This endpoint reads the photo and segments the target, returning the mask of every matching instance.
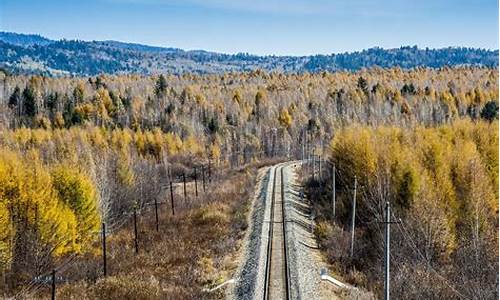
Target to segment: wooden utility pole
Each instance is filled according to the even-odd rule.
[[[198,168],[194,167],[194,173],[195,189],[195,196],[198,197],[198,192],[197,177],[197,169]]]
[[[203,188],[203,192],[206,192],[206,187],[205,172],[205,168],[203,164],[201,168],[202,174],[202,178]]]
[[[309,147],[307,136],[307,134],[305,131],[304,133],[304,139],[305,147],[304,160],[306,160],[306,168],[308,165],[308,161],[309,163],[308,159]]]
[[[355,228],[356,205],[356,198],[357,182],[357,178],[355,175],[354,180],[354,187],[353,200],[352,211],[351,230],[351,239],[350,256],[353,257],[354,251]]]
[[[138,247],[138,238],[137,221],[137,215],[135,207],[134,209],[133,217],[134,221],[134,241],[135,253],[137,254],[139,250]]]
[[[212,182],[212,178],[211,165],[211,160],[209,160],[208,163],[208,179],[209,183]]]
[[[172,213],[173,217],[175,215],[174,200],[173,188],[172,181],[170,181],[170,188],[171,204]]]
[[[154,202],[155,210],[155,215],[156,227],[156,231],[159,232],[159,222],[158,207],[158,203],[156,197],[155,198]]]
[[[53,269],[51,275],[51,299],[54,300],[56,299],[56,271],[57,270]]]
[[[333,211],[332,220],[336,219],[335,218],[336,208],[336,171],[335,164],[333,164],[332,171],[332,213]]]
[[[184,172],[182,176],[183,178],[183,185],[184,195],[185,203],[187,203],[187,198],[186,183],[186,179],[185,174]]]
[[[306,132],[304,128],[302,136],[302,161],[304,161],[306,157],[306,147],[307,143],[306,136]]]

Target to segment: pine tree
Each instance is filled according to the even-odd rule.
[[[28,117],[33,117],[37,114],[36,95],[34,89],[31,85],[28,85],[23,91],[24,107],[24,111]]]
[[[481,117],[482,118],[491,122],[499,117],[499,107],[497,102],[495,101],[488,101],[481,111],[480,115]]]
[[[366,79],[362,77],[359,77],[357,83],[357,87],[363,91],[367,96],[369,92],[368,87],[368,83]]]
[[[158,97],[162,97],[165,93],[166,92],[168,87],[166,79],[162,73],[158,78],[156,82],[155,91],[156,96]]]
[[[21,100],[21,92],[19,87],[17,86],[16,86],[13,93],[12,94],[9,98],[8,105],[11,108],[18,106]]]

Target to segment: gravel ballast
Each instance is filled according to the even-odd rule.
[[[256,189],[254,200],[250,214],[249,227],[245,240],[240,265],[236,273],[236,283],[232,288],[228,290],[227,299],[240,299],[244,300],[251,299],[263,299],[267,242],[268,240],[269,223],[264,220],[269,220],[270,212],[270,205],[275,165],[260,171],[264,173],[257,179]]]
[[[235,276],[238,280],[228,291],[227,295],[228,299],[263,299],[266,260],[272,192],[272,186],[275,168],[278,168],[279,176],[279,167],[283,165],[283,177],[285,197],[285,216],[289,271],[290,275],[290,290],[292,299],[338,299],[329,283],[322,282],[320,275],[320,270],[325,267],[312,230],[314,221],[311,217],[309,204],[306,200],[301,198],[301,187],[298,183],[296,169],[300,167],[300,162],[289,162],[276,165],[265,169],[257,182],[255,195],[250,216],[249,226],[241,256],[240,265]]]
[[[305,198],[301,196],[302,187],[298,184],[295,169],[301,165],[297,163],[284,168],[285,196],[285,207],[286,213],[288,250],[290,254],[290,271],[293,295],[293,299],[337,299],[328,283],[322,282],[320,275],[320,270],[327,267],[322,261],[320,252],[313,231],[314,221],[311,215],[311,210],[308,202]]]

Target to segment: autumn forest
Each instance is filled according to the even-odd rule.
[[[193,168],[211,168],[226,189],[219,196],[207,194],[207,206],[200,204],[199,211],[184,211],[190,223],[184,223],[186,239],[192,227],[214,226],[225,232],[230,250],[246,228],[243,221],[246,208],[226,199],[248,196],[254,174],[223,175],[237,169],[267,161],[301,159],[308,150],[327,163],[336,164],[339,181],[338,219],[330,216],[331,172],[327,167],[321,180],[304,178],[317,217],[315,233],[330,265],[350,283],[366,288],[380,296],[383,284],[377,276],[382,256],[380,227],[372,221],[382,216],[385,200],[394,203],[394,214],[404,221],[399,229],[394,229],[394,241],[399,247],[393,258],[399,267],[394,274],[393,295],[398,298],[489,299],[498,295],[498,68],[460,66],[437,68],[373,68],[352,72],[288,73],[257,71],[224,74],[104,75],[85,77],[49,77],[0,73],[0,246],[0,294],[8,295],[23,292],[32,279],[69,257],[96,257],[100,254],[94,238],[103,224],[118,224],[124,214],[167,199],[169,182],[179,183],[183,174],[194,181]],[[358,195],[360,225],[357,232],[361,244],[353,258],[346,253],[351,187],[355,175],[362,188]],[[199,270],[213,268],[227,253],[208,245]],[[103,296],[90,287],[69,283],[65,292],[76,290],[90,299]],[[178,297],[200,297],[201,286],[211,279],[201,282],[195,291],[186,286],[174,291]],[[228,178],[241,181],[238,189],[232,189]],[[216,223],[199,223],[204,215]],[[136,293],[138,299],[155,298]],[[73,278],[73,282],[82,282],[82,276]],[[140,291],[154,288],[142,285]]]

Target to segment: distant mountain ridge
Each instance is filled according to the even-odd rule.
[[[21,34],[10,32],[0,32],[0,40],[4,42],[19,46],[26,46],[39,45],[44,46],[54,42],[54,41],[41,36],[36,34]]]
[[[313,72],[346,70],[351,71],[377,66],[384,68],[391,67],[412,68],[420,66],[436,68],[445,66],[472,65],[492,67],[498,67],[498,50],[490,50],[470,48],[459,48],[451,47],[439,49],[421,49],[409,46],[392,49],[372,48],[358,52],[323,55],[301,56],[263,56],[244,54],[225,54],[200,50],[187,51],[177,48],[160,47],[114,41],[51,40],[39,35],[8,32],[0,32],[0,67],[14,73],[56,75],[94,75],[102,73],[118,74],[137,73],[143,74],[162,73],[183,73],[187,72],[200,73],[216,73],[250,71],[260,69],[267,71],[296,72]]]

